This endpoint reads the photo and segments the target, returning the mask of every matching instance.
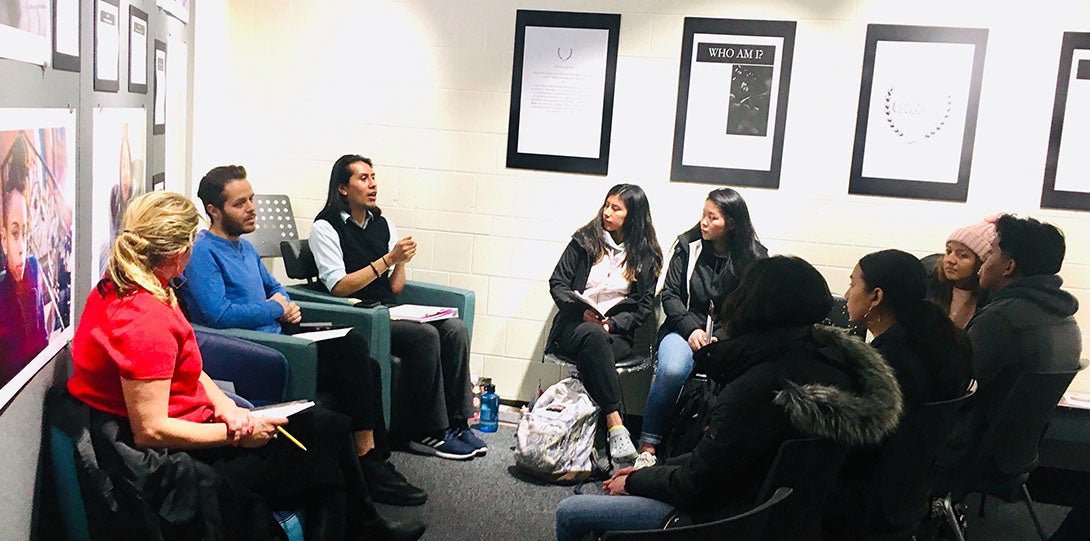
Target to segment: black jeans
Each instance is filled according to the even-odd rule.
[[[380,368],[377,361],[370,356],[368,343],[364,334],[353,328],[346,336],[337,339],[318,341],[317,387],[320,392],[334,394],[333,409],[351,418],[350,427],[351,431],[373,430],[376,447],[383,459],[388,458],[390,450],[387,429],[383,416]]]
[[[406,321],[391,321],[391,353],[401,359],[399,399],[395,402],[392,414],[397,420],[391,423],[408,439],[417,439],[426,435],[436,435],[449,427],[464,425],[472,411],[469,369],[469,332],[461,319],[447,319],[425,324]]]
[[[601,324],[586,322],[572,323],[561,330],[558,352],[574,361],[579,372],[580,378],[592,399],[600,407],[602,416],[618,411],[621,397],[619,378],[614,363],[631,355],[632,351],[631,344],[618,335],[607,334]]]

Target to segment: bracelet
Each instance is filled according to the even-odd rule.
[[[380,276],[380,274],[377,270],[372,261],[369,265],[376,277],[376,278]]]
[[[392,264],[388,262],[386,258],[386,254],[383,254],[381,257],[382,261],[386,264],[388,268],[392,268]]]

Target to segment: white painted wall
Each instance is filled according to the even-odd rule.
[[[572,231],[594,215],[607,188],[618,182],[639,183],[648,193],[663,249],[698,218],[704,195],[715,186],[668,181],[684,16],[794,20],[798,23],[780,190],[743,189],[761,239],[774,252],[801,255],[819,267],[835,292],[846,290],[848,273],[862,254],[893,246],[922,255],[942,250],[948,232],[999,211],[1021,212],[1052,222],[1066,231],[1069,253],[1062,273],[1069,289],[1090,307],[1090,215],[1039,209],[1062,31],[1090,31],[1090,1],[1058,0],[1027,8],[1025,2],[832,0],[614,0],[610,1],[540,0],[206,1],[196,5],[193,161],[194,182],[213,165],[243,163],[259,192],[290,194],[304,236],[323,201],[331,163],[343,153],[359,153],[375,159],[382,206],[403,231],[413,233],[422,248],[410,267],[412,278],[474,289],[477,294],[477,316],[473,342],[473,373],[494,377],[504,397],[528,399],[542,377],[546,386],[557,378],[559,369],[539,362],[552,306],[545,281]],[[990,29],[968,201],[964,204],[847,195],[866,24],[870,23],[981,27]],[[515,14],[520,9],[622,13],[609,177],[506,169],[505,156]],[[1090,311],[1082,310],[1079,324],[1090,331]],[[1090,388],[1088,377],[1075,384]]]

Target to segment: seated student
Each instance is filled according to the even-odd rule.
[[[950,400],[966,395],[972,376],[972,347],[965,333],[933,303],[926,299],[925,269],[916,257],[900,250],[885,250],[865,255],[851,272],[849,289],[844,293],[851,323],[865,325],[874,338],[871,343],[892,368],[901,388],[905,407],[903,422],[908,422],[923,403]],[[837,487],[828,503],[826,517],[826,536],[838,539],[857,539],[864,528],[870,534],[895,530],[878,507],[882,500],[876,497],[884,489],[872,480],[875,470],[885,457],[882,446],[856,451],[846,461]]]
[[[357,155],[344,155],[332,167],[325,207],[316,217],[311,233],[310,244],[319,272],[319,278],[334,296],[357,298],[367,303],[391,304],[405,286],[406,265],[416,253],[416,243],[410,236],[398,239],[396,227],[377,205],[377,183],[371,160]],[[409,407],[395,404],[409,426],[397,428],[406,432],[410,450],[443,458],[463,460],[487,454],[487,446],[467,425],[472,412],[469,372],[469,333],[464,321],[456,318],[427,323],[396,320],[391,322],[391,353],[401,359],[405,394],[412,397],[413,411],[404,411]]]
[[[28,163],[25,143],[22,138],[17,138],[12,145],[0,195],[0,249],[6,261],[6,272],[0,281],[0,309],[5,314],[0,320],[0,386],[10,380],[39,352],[47,346],[48,336],[37,257],[28,253],[29,217],[29,200],[27,192]]]
[[[767,256],[767,249],[758,241],[745,200],[732,188],[720,188],[709,193],[699,222],[676,239],[661,294],[662,305],[666,318],[659,330],[658,364],[646,402],[639,450],[646,454],[643,459],[654,463],[655,450],[665,435],[668,419],[675,406],[684,383],[692,371],[694,354],[712,340],[706,331],[710,320],[714,328],[719,322],[719,311],[712,308],[737,286],[738,278],[750,263]]]
[[[211,221],[210,229],[198,233],[181,291],[192,322],[216,328],[242,328],[274,333],[282,332],[281,324],[296,324],[302,318],[299,309],[276,279],[265,268],[253,246],[239,235],[254,232],[256,212],[253,200],[254,193],[242,166],[222,166],[211,169],[200,181],[198,194]],[[334,393],[336,409],[351,418],[362,469],[376,501],[397,505],[418,505],[426,502],[426,493],[408,482],[389,462],[390,452],[382,409],[379,365],[368,353],[368,345],[364,335],[354,330],[342,338],[318,341],[318,391]]]
[[[756,261],[743,275],[737,288],[725,299],[721,311],[727,325],[724,337],[699,355],[697,367],[724,385],[709,416],[710,424],[694,451],[656,466],[620,469],[603,486],[612,496],[576,495],[563,500],[558,507],[556,529],[559,541],[577,540],[589,533],[657,528],[674,508],[713,519],[731,515],[753,506],[761,485],[782,442],[791,439],[820,436],[851,446],[875,444],[897,425],[901,411],[901,396],[891,370],[875,350],[837,329],[814,325],[827,317],[833,301],[824,277],[809,264],[800,258],[779,256]]]
[[[239,508],[256,503],[266,511],[253,516],[271,516],[266,508],[304,507],[308,539],[419,539],[424,525],[387,523],[379,517],[371,501],[345,417],[317,407],[292,417],[290,430],[308,447],[305,453],[286,439],[276,439],[279,427],[289,419],[256,417],[227,398],[202,370],[202,360],[192,328],[181,312],[168,282],[180,275],[188,262],[200,218],[194,205],[181,194],[154,192],[134,199],[126,211],[122,228],[110,253],[106,275],[90,293],[72,343],[73,375],[67,386],[72,396],[89,406],[91,429],[99,431],[119,458],[100,464],[109,474],[126,480],[151,499],[161,494],[157,476],[170,474],[164,466],[182,451],[215,471],[211,482],[225,488],[218,509],[200,500],[194,520],[236,520]],[[194,474],[209,474],[207,468],[199,467]],[[236,530],[254,536],[250,529]]]
[[[986,220],[980,223],[960,228],[951,233],[946,243],[945,255],[941,256],[935,255],[924,259],[928,274],[927,291],[927,298],[938,305],[959,327],[965,328],[969,321],[988,301],[988,295],[980,288],[978,273],[995,233],[994,220]]]
[[[1078,299],[1060,288],[1063,282],[1058,273],[1062,265],[1066,249],[1063,233],[1055,226],[1032,219],[1003,214],[995,222],[996,233],[979,274],[980,286],[991,294],[991,301],[970,322],[966,330],[974,349],[974,376],[978,383],[977,393],[969,408],[968,418],[956,428],[952,454],[962,458],[969,457],[999,411],[1003,401],[1019,376],[1032,372],[1057,372],[1078,370],[1081,351],[1081,332],[1073,316],[1078,310]],[[947,455],[940,461],[945,465],[953,465],[958,459]]]
[[[619,411],[621,391],[614,363],[631,355],[634,332],[651,316],[656,283],[662,264],[662,256],[652,222],[648,200],[640,186],[619,183],[610,189],[599,212],[585,225],[576,231],[553,271],[549,281],[550,293],[558,308],[547,339],[546,352],[556,352],[573,359],[588,393],[600,409],[608,430],[609,453],[615,467],[633,464],[638,455]],[[597,304],[597,313],[573,293],[582,293]]]

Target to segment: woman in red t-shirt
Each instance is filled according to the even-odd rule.
[[[388,523],[379,517],[368,495],[366,484],[359,469],[346,418],[318,407],[293,417],[293,433],[307,445],[306,453],[276,437],[277,427],[288,423],[286,418],[259,418],[234,403],[205,374],[193,329],[182,314],[168,281],[179,276],[187,263],[200,219],[194,203],[178,194],[156,191],[131,201],[110,254],[106,274],[90,294],[72,343],[74,373],[68,384],[69,393],[92,408],[92,416],[110,415],[127,418],[132,433],[130,442],[137,448],[183,450],[243,487],[257,493],[274,506],[303,506],[307,511],[307,539],[354,539],[366,535],[389,539],[416,539],[423,533],[424,525]]]

